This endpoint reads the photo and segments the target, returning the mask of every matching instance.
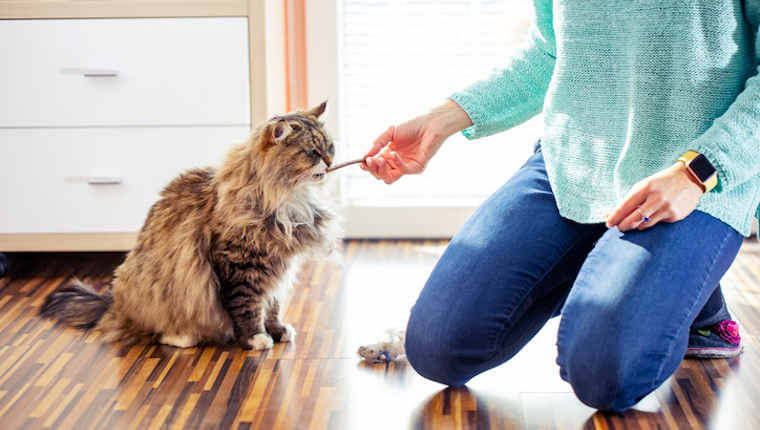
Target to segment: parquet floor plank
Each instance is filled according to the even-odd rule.
[[[601,413],[581,404],[558,374],[555,343],[558,318],[551,321],[526,348],[505,365],[472,379],[467,387],[447,388],[423,379],[406,362],[370,366],[357,360],[356,347],[377,341],[388,328],[402,328],[418,294],[447,241],[380,241],[347,241],[344,266],[323,262],[306,264],[288,302],[284,318],[299,332],[294,342],[279,344],[269,351],[247,352],[233,344],[181,349],[160,345],[127,347],[103,343],[97,332],[84,332],[36,316],[44,297],[77,276],[99,288],[105,288],[124,253],[79,253],[11,254],[12,271],[0,281],[0,429],[369,429],[760,429],[760,243],[749,239],[722,284],[732,312],[740,322],[746,351],[737,358],[726,360],[685,360],[670,380],[634,408],[619,414]]]

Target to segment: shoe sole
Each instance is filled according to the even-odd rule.
[[[687,348],[685,358],[717,359],[734,357],[742,353],[744,349],[744,347],[740,345],[733,349],[698,348]]]

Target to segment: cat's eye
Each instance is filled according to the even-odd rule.
[[[320,157],[320,153],[318,151],[314,150],[309,150],[305,153],[310,157]]]

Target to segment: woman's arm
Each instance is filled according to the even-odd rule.
[[[501,132],[527,121],[542,111],[544,102],[553,73],[556,57],[556,44],[553,23],[552,1],[547,0],[536,0],[534,3],[536,16],[524,46],[509,59],[505,67],[497,69],[488,77],[476,82],[450,97],[467,112],[473,122],[473,126],[464,130],[465,136],[472,139],[488,136]]]
[[[726,192],[745,183],[760,174],[760,66],[760,36],[757,32],[760,22],[760,0],[747,0],[745,4],[745,15],[752,28],[754,36],[754,75],[747,79],[743,90],[723,114],[700,136],[691,143],[689,149],[704,155],[717,171],[718,184],[711,192]],[[703,191],[688,173],[684,163],[678,162],[669,168],[638,183],[618,207],[609,214],[607,220],[608,227],[617,226],[621,231],[650,228],[658,222],[673,222],[684,218],[695,210]],[[643,223],[642,214],[650,218]]]
[[[510,58],[506,67],[497,70],[487,78],[476,82],[455,94],[447,101],[426,114],[399,125],[390,127],[376,139],[365,157],[367,161],[361,164],[362,169],[369,171],[373,176],[390,184],[404,175],[421,173],[446,139],[460,130],[469,138],[478,138],[504,131],[533,117],[541,111],[554,68],[556,49],[552,24],[552,2],[548,0],[535,0],[536,19],[525,45],[519,52]]]

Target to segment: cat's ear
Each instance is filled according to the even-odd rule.
[[[307,110],[307,114],[312,116],[316,118],[318,118],[325,113],[327,106],[327,101],[325,101],[318,106],[308,111]]]
[[[279,143],[289,135],[293,131],[290,125],[285,121],[279,121],[274,127],[272,132],[272,136],[274,139],[275,143]]]

